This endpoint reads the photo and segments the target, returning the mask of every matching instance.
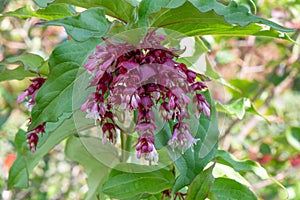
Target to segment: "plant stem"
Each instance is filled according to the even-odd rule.
[[[121,141],[121,150],[122,148],[121,157],[121,162],[124,162],[128,159],[129,155],[130,150],[131,152],[132,140],[132,136],[129,134],[127,134],[123,132],[120,133]]]

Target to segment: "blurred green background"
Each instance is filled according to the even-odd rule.
[[[251,100],[256,108],[268,121],[262,117],[246,112],[242,119],[228,114],[220,109],[219,113],[221,134],[220,141],[220,148],[228,151],[240,159],[251,159],[260,163],[277,180],[285,186],[289,194],[289,199],[300,199],[300,86],[300,70],[299,46],[285,41],[253,37],[206,36],[202,38],[211,50],[208,55],[216,71],[231,84],[240,90],[240,92],[212,83],[208,84],[216,101],[222,104],[235,105],[243,97]],[[14,139],[19,127],[26,125],[29,114],[24,106],[16,103],[16,98],[29,84],[29,80],[0,82],[0,159],[1,170],[0,189],[2,199],[83,199],[88,188],[86,184],[86,175],[81,167],[65,158],[63,143],[54,148],[39,164],[30,176],[30,188],[8,191],[6,186],[9,166],[16,156],[15,150]],[[47,58],[56,45],[66,40],[67,36],[62,27],[44,27],[36,24],[40,21],[35,18],[24,20],[8,17],[0,18],[0,61],[26,53],[33,53]],[[300,1],[293,0],[274,1],[270,0],[251,1],[257,5],[256,14],[274,21],[290,28],[298,28],[297,32],[290,36],[300,44]],[[261,199],[282,199],[285,195],[283,190],[279,190],[277,185],[268,180],[262,181],[250,176],[247,179]],[[0,12],[12,11],[25,5],[36,7],[32,1],[0,0]],[[253,9],[247,0],[239,2]],[[13,69],[19,65],[12,65],[8,66]],[[234,106],[229,110],[234,111]],[[0,74],[2,69],[0,62]]]

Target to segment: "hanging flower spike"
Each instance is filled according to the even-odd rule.
[[[32,84],[26,89],[24,90],[22,94],[18,96],[17,101],[19,103],[25,100],[26,99],[27,101],[26,106],[29,111],[31,111],[32,108],[35,103],[35,96],[38,91],[42,85],[43,85],[46,80],[47,79],[39,77],[31,80]],[[36,150],[39,138],[38,134],[44,134],[45,132],[45,128],[46,124],[45,122],[41,124],[28,133],[27,138],[27,145],[30,150],[30,151],[34,153]],[[32,119],[30,116],[28,127],[30,124]]]
[[[42,123],[42,124],[38,126],[34,129],[28,133],[27,138],[27,145],[31,152],[34,153],[36,150],[37,145],[39,138],[38,134],[43,134],[45,133],[45,129],[46,123]],[[31,119],[30,117],[30,121],[31,123]]]
[[[35,96],[40,87],[43,85],[46,79],[44,78],[39,77],[31,80],[32,84],[26,89],[24,90],[22,94],[18,96],[17,101],[19,103],[20,103],[26,99],[28,100],[26,106],[29,111],[31,111],[32,108],[35,103]]]
[[[168,143],[173,149],[177,148],[182,152],[196,144],[199,139],[193,138],[190,132],[189,125],[182,121],[189,118],[188,107],[191,101],[189,94],[194,95],[193,102],[196,103],[195,113],[199,118],[201,112],[208,116],[210,115],[210,106],[201,92],[207,89],[206,85],[202,82],[196,80],[198,74],[190,69],[183,63],[178,63],[172,59],[177,57],[178,50],[172,49],[168,49],[160,44],[166,38],[153,32],[149,32],[144,39],[136,46],[126,43],[118,43],[108,39],[104,39],[105,45],[101,46],[97,46],[95,52],[89,56],[89,60],[84,66],[92,75],[92,79],[89,86],[96,86],[96,91],[90,95],[87,101],[82,105],[81,110],[88,112],[86,117],[99,121],[103,131],[103,141],[115,142],[116,130],[119,128],[113,119],[113,109],[137,111],[136,125],[135,129],[140,135],[136,149],[136,154],[138,158],[144,157],[145,159],[157,162],[158,158],[153,135],[157,129],[155,122],[154,108],[159,108],[160,117],[165,121],[173,120],[177,124],[174,128],[174,134]],[[102,115],[103,113],[111,113],[109,118]]]

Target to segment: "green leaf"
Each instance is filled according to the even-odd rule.
[[[271,153],[271,149],[270,145],[266,143],[262,143],[259,147],[259,152],[263,154],[269,154],[270,156]]]
[[[247,98],[241,98],[237,100],[230,104],[224,105],[218,102],[216,105],[218,111],[226,113],[231,115],[235,115],[238,119],[243,119],[246,112],[253,113],[251,114],[257,115],[263,118],[269,123],[270,123],[268,119],[260,113],[257,110],[251,101]]]
[[[75,16],[45,22],[46,25],[63,26],[64,26],[68,34],[75,40],[80,41],[84,41],[90,38],[98,38],[105,34],[108,28],[109,24],[105,16],[105,12],[103,9],[99,8],[91,8]]]
[[[66,114],[61,117],[59,122],[53,123],[47,123],[46,127],[47,137],[47,145],[41,145],[43,146],[38,145],[37,151],[34,153],[30,152],[26,145],[26,135],[24,131],[19,131],[16,136],[15,142],[17,146],[18,155],[17,159],[14,163],[9,172],[8,186],[11,190],[14,187],[21,187],[23,188],[28,187],[28,181],[29,175],[38,163],[50,150],[67,137],[76,132],[76,128],[74,123],[73,118],[68,119],[70,116],[70,114]],[[42,137],[46,137],[45,135]]]
[[[226,6],[220,3],[215,0],[204,0],[200,1],[194,0],[189,0],[192,4],[202,12],[207,12],[213,10],[217,14],[223,16],[226,21],[230,24],[237,24],[241,26],[245,26],[251,23],[259,23],[267,25],[271,27],[276,30],[283,32],[292,32],[296,30],[292,29],[286,28],[280,25],[273,22],[257,16],[253,15],[249,12],[249,9],[242,5],[238,5],[235,1],[230,1],[230,3]]]
[[[148,24],[149,27],[162,27],[182,33],[188,36],[205,35],[238,35],[243,36],[250,35],[274,37],[292,41],[286,34],[283,34],[279,31],[286,32],[292,32],[296,30],[285,28],[270,21],[254,16],[251,13],[245,14],[246,10],[239,6],[235,10],[233,4],[229,7],[223,6],[219,6],[220,3],[212,3],[216,1],[207,0],[202,1],[193,1],[184,3],[182,6],[175,8],[163,8],[159,11],[149,15]],[[246,15],[253,16],[245,19],[240,17],[241,21],[236,22],[232,20],[234,15],[230,15],[232,11],[235,14],[241,13]],[[259,22],[272,27],[274,29],[268,30],[260,25],[254,24]],[[215,9],[217,9],[217,14],[215,13]],[[240,26],[234,25],[239,24]]]
[[[219,132],[218,127],[217,115],[214,104],[207,90],[204,94],[208,102],[211,106],[211,115],[209,118],[202,113],[199,121],[199,125],[196,130],[197,130],[197,135],[196,133],[195,138],[200,138],[200,141],[194,146],[194,150],[189,149],[181,156],[176,160],[175,159],[175,164],[180,174],[177,178],[173,187],[172,192],[174,193],[179,190],[183,187],[191,183],[195,177],[199,174],[215,155],[217,149]]]
[[[134,6],[129,3],[125,0],[87,0],[83,1],[73,0],[56,0],[55,3],[65,3],[85,8],[100,7],[104,9],[106,14],[118,19],[124,22],[129,22],[133,20],[134,18]],[[36,3],[41,6],[44,7],[46,6],[45,3],[39,4],[44,1],[46,1],[44,0],[35,0]],[[49,3],[53,0],[46,0]]]
[[[26,132],[22,130],[19,130],[15,138],[15,143],[17,147],[18,156],[17,157],[9,171],[8,188],[13,188],[13,187],[17,188],[21,188],[28,187],[28,183],[29,175],[27,169],[26,162],[24,157],[22,154],[22,150],[24,147],[24,141],[26,141]]]
[[[241,175],[246,173],[240,173],[236,171],[231,167],[230,166],[218,163],[216,163],[213,172],[213,174],[215,178],[222,177],[224,177],[232,179],[248,187],[252,186],[251,185],[244,176]]]
[[[300,128],[298,127],[290,127],[286,133],[286,136],[287,140],[291,146],[295,148],[296,150],[300,151]]]
[[[9,189],[16,188],[26,188],[30,185],[28,183],[29,177],[26,165],[26,161],[25,161],[24,157],[18,155],[16,160],[14,161],[13,165],[10,169],[9,172],[8,187]]]
[[[158,133],[154,135],[155,137],[156,144],[155,145],[157,149],[162,149],[162,148],[167,146],[168,145],[168,141],[172,136],[172,135],[169,124],[168,123],[164,123],[162,128],[161,129]],[[157,112],[154,114],[158,114],[156,116],[156,119],[160,120],[158,113]]]
[[[99,191],[104,182],[107,178],[109,174],[110,169],[115,166],[118,162],[118,153],[115,148],[110,145],[111,144],[104,145],[100,139],[91,137],[77,137],[73,136],[68,139],[66,146],[65,152],[68,158],[79,163],[81,165],[82,165],[87,175],[87,181],[89,189],[87,194],[85,198],[87,200],[97,199],[97,196],[100,196]],[[106,161],[104,163],[100,161]],[[107,165],[108,162],[111,165]]]
[[[25,70],[39,71],[38,70],[38,68],[42,66],[43,66],[44,62],[45,62],[43,58],[41,56],[34,54],[27,54],[23,55],[7,58],[6,61],[7,62],[11,64],[14,63],[19,63],[23,65]]]
[[[252,200],[256,200],[258,199],[249,188],[231,179],[225,178],[216,178],[214,183],[211,188],[210,195],[208,196],[213,196],[212,200],[213,199],[224,200],[235,199]]]
[[[41,57],[39,55],[33,54],[26,54],[22,55],[8,58],[3,62],[1,63],[0,68],[0,81],[11,80],[21,80],[27,77],[35,77],[39,75],[48,75],[49,71],[48,67],[48,63]],[[9,65],[12,64],[18,64],[23,65],[11,70],[1,65]]]
[[[7,67],[1,66],[0,67],[0,83],[1,81],[14,80],[21,80],[27,77],[33,77],[37,76],[37,74],[29,71],[24,70],[24,67],[21,66],[16,68],[17,69],[9,70],[5,68]]]
[[[213,178],[212,172],[214,168],[214,165],[213,165],[199,174],[198,174],[189,187],[188,192],[188,196],[187,194],[186,200],[196,200],[194,199],[200,200],[204,200],[208,195],[210,189],[214,181],[214,176]]]
[[[140,3],[138,15],[139,19],[140,26],[145,26],[147,21],[147,18],[149,14],[154,13],[159,11],[163,8],[174,8],[178,7],[183,4],[186,0],[164,0],[156,1],[148,0],[144,0]]]
[[[250,80],[240,79],[233,79],[229,80],[229,83],[239,90],[232,90],[230,87],[229,90],[233,99],[237,99],[243,97],[253,99],[255,96],[261,85],[262,84],[255,80],[248,81]]]
[[[4,16],[9,16],[27,19],[28,18],[35,17],[46,20],[52,20],[67,17],[73,15],[67,4],[53,4],[43,9],[33,10],[31,6],[27,5],[28,6],[23,7],[11,12],[7,12],[2,15]]]
[[[116,169],[113,169],[108,180],[104,184],[102,190],[106,194],[112,198],[123,199],[133,199],[133,197],[139,196],[141,197],[144,193],[149,194],[156,194],[171,188],[174,180],[174,176],[170,170],[163,169],[153,166],[144,166],[133,164],[125,164],[123,163],[116,167]],[[150,171],[146,173],[140,172],[145,170]]]
[[[239,119],[243,119],[246,112],[246,109],[250,108],[251,104],[249,99],[245,98],[240,98],[242,99],[239,99],[230,104],[224,105],[218,102],[217,105],[218,111],[224,112],[229,114],[234,115]]]
[[[57,121],[58,117],[65,113],[72,112],[72,96],[74,83],[78,78],[79,75],[78,72],[79,67],[83,65],[88,55],[93,51],[95,47],[101,41],[98,39],[91,39],[84,42],[77,42],[73,40],[62,44],[57,47],[53,52],[49,60],[50,72],[48,79],[40,89],[37,94],[35,98],[36,103],[32,110],[32,122],[29,128],[31,130],[40,124],[44,122],[53,122]]]
[[[251,172],[255,174],[261,178],[262,179],[269,179],[270,177],[265,169],[255,162],[250,160],[240,161],[238,160],[229,153],[225,151],[219,149],[216,155],[217,162],[223,164],[227,165],[233,168],[235,171],[240,172]]]
[[[269,179],[282,189],[286,194],[288,197],[288,194],[284,186],[276,180],[274,178],[270,177],[266,170],[259,164],[251,160],[247,160],[241,161],[238,160],[228,152],[222,150],[218,150],[216,157],[217,163],[220,163],[231,167],[237,172],[251,172],[256,175],[262,179]]]

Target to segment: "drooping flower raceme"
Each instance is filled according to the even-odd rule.
[[[18,96],[17,101],[19,103],[25,100],[26,102],[26,106],[29,111],[31,111],[32,108],[35,103],[35,96],[38,91],[42,85],[43,85],[46,80],[47,79],[39,77],[31,80],[32,84],[26,89],[24,90],[22,94]],[[43,134],[45,133],[45,129],[46,123],[44,122],[36,127],[32,130],[28,132],[27,137],[27,145],[31,152],[35,152],[39,138],[38,134]],[[31,116],[29,119],[29,125],[31,122]]]
[[[17,101],[19,103],[25,100],[26,99],[27,101],[26,106],[29,111],[31,111],[32,107],[35,103],[35,96],[38,90],[44,83],[46,79],[44,78],[42,78],[38,77],[40,78],[35,78],[31,80],[32,83],[28,88],[24,90],[22,94],[18,96]]]
[[[86,117],[95,120],[95,123],[99,122],[103,132],[103,142],[109,141],[115,144],[116,140],[116,130],[120,129],[115,121],[114,112],[115,109],[133,111],[137,111],[135,130],[140,134],[136,148],[136,153],[137,157],[156,162],[158,161],[158,154],[155,147],[154,133],[157,128],[155,121],[155,117],[154,108],[158,109],[161,118],[167,122],[171,120],[176,122],[173,128],[173,134],[168,143],[174,151],[178,149],[183,153],[187,149],[197,143],[199,139],[195,139],[190,132],[190,126],[182,120],[189,118],[188,105],[193,102],[195,116],[199,118],[201,112],[210,117],[210,106],[201,92],[207,89],[206,85],[200,80],[196,82],[196,79],[199,74],[187,68],[184,63],[179,63],[175,61],[177,50],[166,48],[160,44],[165,38],[161,35],[156,35],[155,32],[150,32],[139,44],[135,46],[128,43],[118,43],[108,39],[104,41],[106,45],[100,45],[96,47],[96,51],[88,56],[89,59],[84,66],[92,76],[89,86],[96,88],[95,92],[91,93],[85,103],[81,106],[81,110],[87,113]],[[193,95],[193,99],[189,98]]]

